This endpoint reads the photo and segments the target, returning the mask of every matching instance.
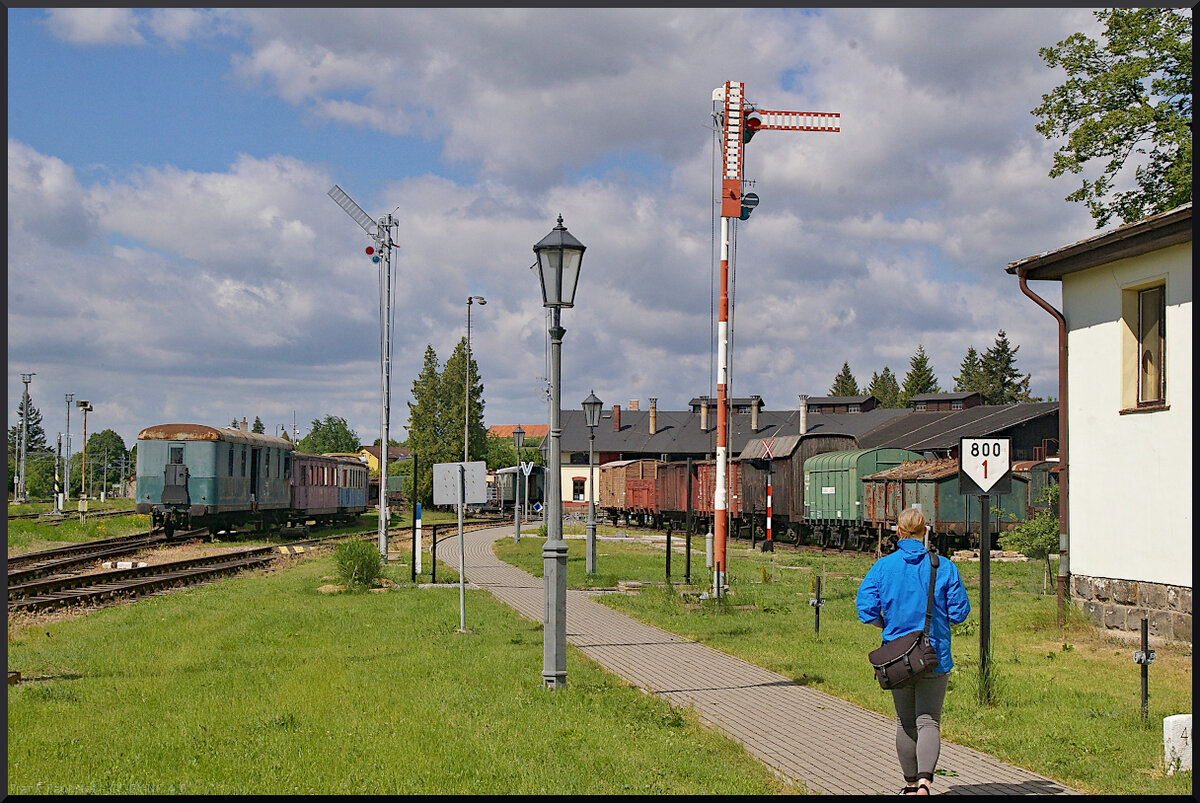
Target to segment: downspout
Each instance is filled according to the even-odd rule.
[[[1059,625],[1063,624],[1066,603],[1069,595],[1069,536],[1068,513],[1067,388],[1067,330],[1064,316],[1041,297],[1035,294],[1027,285],[1027,268],[1018,268],[1017,274],[1021,291],[1055,318],[1058,324],[1059,398],[1059,509],[1060,531],[1059,535],[1060,561],[1057,580]]]

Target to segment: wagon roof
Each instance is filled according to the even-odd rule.
[[[958,460],[954,458],[936,458],[938,459],[910,461],[893,468],[882,471],[863,477],[864,480],[912,479],[940,479],[956,475],[959,470]]]
[[[262,434],[196,424],[160,424],[143,429],[138,436],[139,441],[145,440],[206,441],[243,443],[292,450],[292,443],[285,439]]]
[[[773,459],[785,459],[790,457],[801,441],[801,435],[780,435],[773,438],[751,438],[739,455],[739,459],[760,459],[765,457],[764,445],[766,441],[771,440]]]

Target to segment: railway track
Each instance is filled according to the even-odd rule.
[[[69,511],[56,513],[52,511],[43,511],[45,512],[9,515],[7,520],[38,519],[47,524],[56,525],[63,521],[76,520],[77,513]],[[86,514],[89,519],[109,518],[126,515],[135,515],[135,510],[109,510],[90,512]]]
[[[9,557],[8,594],[8,611],[38,611],[73,605],[103,605],[155,593],[164,589],[201,583],[217,577],[268,565],[298,547],[319,548],[350,540],[372,538],[378,534],[375,530],[298,540],[288,544],[249,548],[220,554],[150,565],[93,572],[64,574],[68,571],[104,558],[133,553],[157,544],[186,541],[205,530],[177,533],[171,540],[156,531]],[[464,529],[494,526],[500,521],[485,520],[466,523]],[[409,535],[408,529],[394,528],[388,532],[393,536]]]

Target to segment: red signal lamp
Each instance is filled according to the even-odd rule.
[[[748,143],[752,138],[756,134],[763,124],[761,118],[752,116],[747,116],[744,122],[743,139],[743,143]]]
[[[368,246],[365,248],[365,252],[367,255],[371,255],[375,253],[375,250],[373,246]]]

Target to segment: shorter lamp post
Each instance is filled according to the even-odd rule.
[[[523,472],[521,450],[523,446],[525,433],[523,429],[518,424],[513,431],[513,439],[517,457],[517,470],[513,473],[514,496],[514,543],[520,543],[520,523],[521,517],[520,494],[520,477]]]
[[[550,689],[566,688],[566,568],[568,547],[562,536],[560,371],[561,367],[561,345],[565,330],[560,323],[561,308],[572,308],[585,246],[567,231],[559,214],[557,226],[534,247],[544,306],[551,310],[550,343],[550,426],[546,444],[547,468],[546,508],[547,538],[543,548],[545,599],[543,685]]]
[[[589,429],[589,477],[588,482],[589,494],[586,539],[586,574],[591,575],[596,574],[596,532],[595,509],[594,468],[594,447],[595,427],[599,424],[603,403],[592,391],[587,399],[582,402],[582,406],[586,425]]]

